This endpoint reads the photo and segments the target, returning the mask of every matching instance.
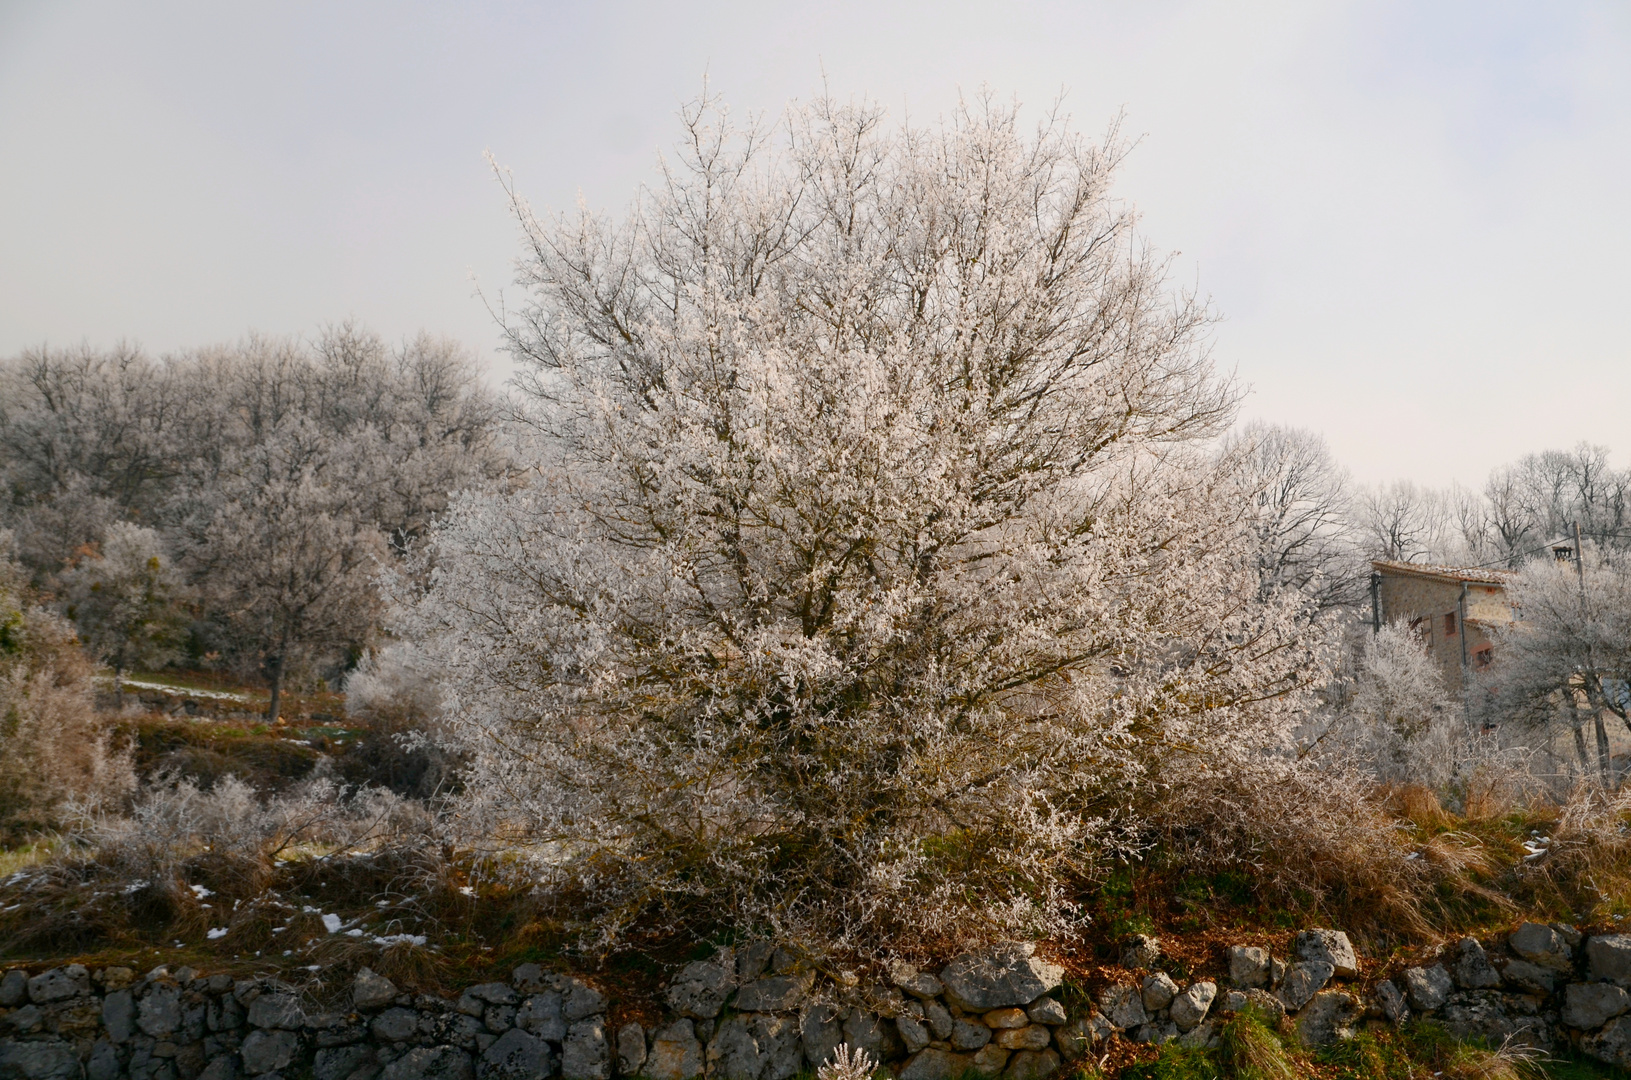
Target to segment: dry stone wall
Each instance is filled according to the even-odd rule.
[[[505,981],[470,986],[454,999],[411,993],[365,968],[355,976],[344,1009],[320,1010],[281,983],[158,968],[142,977],[124,968],[60,967],[34,973],[16,968],[0,976],[0,1080],[612,1080],[617,1077],[657,1080],[788,1080],[829,1060],[840,1043],[865,1050],[900,1080],[947,1080],[973,1073],[1001,1080],[1039,1080],[1110,1039],[1211,1045],[1224,1018],[1247,1007],[1290,1017],[1306,1043],[1321,1044],[1351,1036],[1363,1024],[1399,1023],[1414,1015],[1431,1017],[1460,1037],[1524,1043],[1552,1051],[1567,1043],[1606,1062],[1631,1067],[1631,934],[1584,936],[1569,926],[1526,923],[1500,942],[1463,939],[1430,964],[1410,968],[1366,990],[1359,985],[1360,961],[1345,934],[1320,928],[1298,934],[1287,957],[1244,944],[1227,950],[1227,976],[1181,984],[1162,969],[1158,942],[1141,938],[1122,959],[1146,974],[1104,987],[1073,1011],[1060,991],[1064,971],[1022,943],[1003,943],[959,956],[937,972],[897,963],[875,987],[822,983],[795,955],[765,946],[725,949],[676,973],[665,991],[666,1014],[657,1024],[608,1027],[606,996],[583,980],[523,964]]]

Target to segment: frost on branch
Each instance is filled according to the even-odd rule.
[[[1199,446],[1230,421],[1235,392],[1208,363],[1205,306],[1165,287],[1165,263],[1136,238],[1132,215],[1108,193],[1122,145],[1084,140],[1055,119],[1026,136],[1011,111],[982,101],[935,128],[890,128],[876,109],[817,101],[770,131],[736,131],[713,101],[688,110],[682,153],[621,223],[585,213],[546,222],[515,201],[528,246],[519,274],[530,300],[509,326],[533,430],[531,481],[513,494],[466,496],[425,556],[429,591],[399,597],[397,628],[443,667],[447,711],[470,758],[462,819],[506,848],[503,864],[582,898],[595,933],[612,939],[631,921],[728,924],[826,949],[867,953],[1070,929],[1073,890],[1100,859],[1136,848],[1145,808],[1177,777],[1199,768],[1222,775],[1285,745],[1308,686],[1323,678],[1325,655],[1292,595],[1264,595],[1237,479]]]

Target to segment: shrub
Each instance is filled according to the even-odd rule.
[[[115,741],[111,718],[99,714],[95,707],[92,665],[78,646],[71,627],[57,615],[31,602],[19,567],[5,556],[10,537],[0,532],[0,834],[18,835],[51,829],[61,822],[65,805],[74,802],[110,807],[126,796],[135,785],[129,750]]]

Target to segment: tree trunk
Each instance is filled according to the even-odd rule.
[[[1605,724],[1600,709],[1594,711],[1594,718],[1599,767],[1604,785],[1608,787],[1612,787],[1612,766],[1609,740]]]
[[[1589,777],[1592,770],[1583,732],[1583,726],[1577,723],[1573,727],[1573,732],[1576,750],[1583,776]]]
[[[270,694],[267,715],[269,723],[277,723],[279,712],[286,650],[280,650],[273,660],[270,683]]]

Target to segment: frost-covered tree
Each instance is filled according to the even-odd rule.
[[[435,539],[433,587],[398,615],[398,632],[423,643],[444,674],[449,714],[472,758],[462,817],[507,848],[503,865],[575,891],[609,937],[633,917],[716,920],[826,950],[874,951],[1068,927],[1072,884],[1100,855],[1126,850],[1138,805],[1173,777],[1225,772],[1281,744],[1324,662],[1295,597],[1263,598],[1236,477],[1193,446],[1229,422],[1235,394],[1207,362],[1204,306],[1165,287],[1165,263],[1136,238],[1133,215],[1109,194],[1121,145],[1092,143],[1052,119],[1028,137],[1012,111],[982,101],[933,128],[888,127],[878,109],[822,102],[790,111],[775,132],[734,130],[711,101],[686,110],[683,152],[621,222],[587,213],[546,221],[514,202],[528,246],[519,274],[529,300],[509,326],[534,433],[535,469],[520,492],[467,498]]]
[[[121,676],[133,668],[160,665],[176,655],[185,637],[187,617],[181,605],[185,588],[163,549],[161,540],[156,531],[124,521],[112,524],[100,549],[88,552],[62,577],[68,617],[76,624],[81,642],[99,659],[113,667],[116,691],[122,692]]]
[[[1366,571],[1357,537],[1351,528],[1347,473],[1335,462],[1323,438],[1311,431],[1255,422],[1234,433],[1224,442],[1223,455],[1239,472],[1243,494],[1254,510],[1257,560],[1265,594],[1289,589],[1307,596],[1316,612],[1329,612],[1354,605],[1362,599]]]
[[[1572,730],[1583,765],[1587,762],[1582,729],[1589,724],[1595,730],[1598,767],[1605,779],[1610,775],[1609,741],[1604,719],[1606,713],[1631,728],[1631,559],[1619,553],[1603,553],[1589,547],[1585,554],[1583,583],[1575,563],[1544,557],[1530,561],[1506,587],[1517,621],[1498,629],[1488,681],[1499,715],[1537,729],[1561,724]]]
[[[377,615],[378,602],[373,582],[386,548],[379,530],[347,513],[346,475],[325,466],[325,441],[300,425],[258,448],[238,465],[235,480],[221,489],[220,503],[208,518],[191,559],[228,625],[239,635],[241,650],[258,658],[270,685],[268,717],[277,718],[286,676],[306,662],[364,647]]]
[[[1461,707],[1451,695],[1435,662],[1425,651],[1418,636],[1399,624],[1391,623],[1365,636],[1349,678],[1327,710],[1317,717],[1317,734],[1307,749],[1322,758],[1359,764],[1377,780],[1421,784],[1441,790],[1450,781],[1459,755],[1465,752],[1469,736]]]

